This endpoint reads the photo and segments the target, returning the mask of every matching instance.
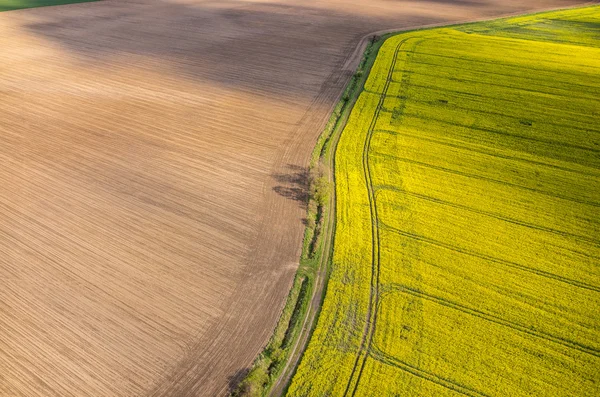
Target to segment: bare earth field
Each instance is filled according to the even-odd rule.
[[[482,18],[536,9],[569,6],[582,2],[563,0],[300,1],[296,0],[234,1],[105,1],[0,13],[0,396],[162,396],[221,395],[242,375],[271,334],[292,280],[301,248],[304,186],[298,183],[316,139],[351,72],[347,68],[361,38],[372,31]]]

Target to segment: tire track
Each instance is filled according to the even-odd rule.
[[[500,154],[485,150],[450,143],[450,142],[429,138],[408,133],[384,129],[377,129],[375,133],[384,133],[392,135],[408,137],[446,146],[477,153],[479,153],[498,158],[527,163],[539,166],[551,168],[563,171],[596,178],[600,176],[600,174],[582,171],[555,165],[533,160],[526,159],[518,157]]]
[[[414,62],[415,65],[423,65],[425,70],[415,70],[414,73],[427,77],[441,77],[431,73],[427,73],[431,67],[448,69],[445,73],[451,73],[457,71],[471,72],[473,76],[481,76],[482,78],[499,77],[503,80],[514,79],[524,80],[528,82],[536,82],[530,86],[549,88],[556,90],[562,91],[566,90],[560,86],[554,85],[553,86],[541,84],[544,80],[534,78],[527,76],[522,76],[499,73],[483,69],[471,69],[454,65],[451,66],[426,62]],[[597,87],[574,82],[571,84],[580,90],[579,93],[583,91],[598,91]],[[568,96],[571,98],[595,102],[600,101],[597,97],[592,95],[588,96]],[[556,83],[562,85],[569,85],[571,81],[562,81],[552,76]],[[442,78],[449,80],[456,81],[460,81],[459,78],[454,78],[447,74]],[[461,80],[478,84],[483,82],[480,80],[463,79]],[[500,98],[482,95],[480,96],[488,97],[499,100],[503,100]],[[532,91],[538,93],[543,91]],[[438,87],[430,87],[433,88],[440,88]]]
[[[582,344],[578,342],[563,338],[543,332],[537,331],[522,325],[502,318],[452,301],[401,285],[394,284],[389,286],[394,291],[404,293],[442,305],[464,313],[470,315],[504,326],[518,332],[523,333],[561,345],[596,357],[600,357],[600,350],[593,347]]]
[[[600,150],[572,144],[545,139],[534,138],[526,135],[515,134],[483,127],[472,126],[450,121],[445,119],[437,118],[430,116],[426,119],[418,114],[411,114],[408,116],[415,118],[426,120],[430,120],[444,124],[461,128],[466,128],[477,131],[499,135],[531,141],[535,143],[543,143],[554,146],[567,147],[593,153],[596,155],[600,152]],[[585,164],[577,163],[583,166],[596,170],[600,170],[600,168],[589,164]]]
[[[520,66],[507,63],[504,63],[489,61],[474,59],[469,59],[469,62],[486,64],[511,68],[529,70],[537,72],[543,71],[547,71],[547,68],[538,68],[527,66]],[[423,52],[419,52],[418,55],[425,55],[429,56],[442,58],[447,59],[451,59],[464,62],[466,60],[463,58],[457,57],[432,53]],[[571,68],[573,65],[569,63],[555,63],[551,63],[555,66],[565,66]],[[593,69],[600,69],[600,68],[589,66],[584,66]],[[513,40],[518,41],[518,39],[510,39]],[[586,74],[581,74],[584,76]]]
[[[488,211],[479,210],[475,208],[443,200],[429,196],[404,190],[395,186],[387,185],[375,185],[376,192],[383,191],[391,191],[399,194],[403,194],[442,205],[451,207],[485,216],[510,223],[541,231],[558,235],[594,245],[600,248],[600,241],[596,239],[590,238],[559,230],[526,222],[496,214]]]
[[[600,207],[600,203],[587,200],[583,200],[537,189],[499,180],[483,176],[450,169],[445,167],[438,166],[422,162],[388,154],[374,152],[372,155],[396,161],[403,162],[437,170],[470,178],[477,179],[499,184],[510,187],[529,191],[547,196],[596,207]]]
[[[379,272],[380,260],[379,233],[377,209],[374,190],[371,178],[371,171],[369,161],[369,153],[372,137],[374,133],[378,117],[383,107],[386,97],[387,92],[392,81],[398,54],[403,45],[412,38],[406,38],[397,44],[388,73],[379,101],[372,118],[365,141],[362,157],[363,169],[363,173],[366,183],[369,197],[371,221],[372,221],[372,262],[371,285],[367,317],[367,321],[358,353],[345,390],[344,395],[355,395],[365,366],[367,356],[370,349],[377,319],[377,311],[379,296]],[[409,74],[404,74],[402,85],[403,89],[408,84]],[[420,40],[415,46],[424,41]]]
[[[431,77],[458,82],[477,84],[482,84],[494,86],[502,88],[509,88],[518,91],[522,91],[534,94],[545,94],[565,98],[571,98],[585,101],[598,102],[600,101],[597,97],[590,95],[589,97],[569,95],[567,89],[554,86],[555,87],[534,83],[527,85],[531,88],[523,88],[523,86],[508,85],[497,83],[492,83],[478,79],[459,78],[459,77],[430,74],[423,71],[413,71],[413,73],[426,77]],[[471,72],[482,74],[498,75],[516,80],[516,76],[497,74],[492,72],[488,73],[478,70]],[[535,87],[554,88],[555,92],[551,92],[542,90],[534,90]],[[438,65],[419,62],[414,62],[417,64],[434,67],[439,67],[445,65]],[[445,66],[449,69],[462,70],[467,70],[466,68]],[[521,80],[532,81],[536,81],[536,79],[530,79],[526,77],[520,77]],[[578,85],[591,90],[598,90],[592,87],[582,85]],[[498,100],[502,100],[501,98],[493,97],[489,97]],[[559,82],[562,83],[567,84],[570,82]],[[565,96],[560,92],[565,92]]]
[[[437,375],[421,369],[396,358],[384,352],[375,344],[374,344],[370,353],[369,354],[372,358],[382,363],[399,369],[410,374],[441,386],[466,396],[473,397],[488,397],[490,396],[477,390],[460,384],[447,378],[441,377]]]
[[[403,231],[394,227],[388,225],[381,221],[379,221],[380,225],[386,229],[403,236],[409,238],[456,252],[475,257],[491,262],[517,269],[543,277],[551,279],[580,288],[587,289],[596,292],[600,292],[600,287],[564,277],[545,271],[529,267],[513,262],[497,258],[484,254],[478,253],[473,251],[448,244],[419,235]]]
[[[520,117],[511,115],[507,113],[503,113],[470,108],[465,106],[461,106],[454,103],[449,104],[453,110],[466,111],[479,114],[486,116],[501,117],[514,120],[518,123],[521,119]],[[532,122],[539,123],[554,127],[563,128],[572,128],[570,129],[596,134],[600,134],[600,130],[596,130],[591,127],[587,128],[575,127],[568,124],[561,124],[537,120],[532,117]],[[412,97],[410,102],[421,104],[430,105],[431,101],[419,99]],[[415,84],[412,87],[428,89],[435,89],[434,87]],[[481,95],[482,98],[495,99],[490,96]],[[500,99],[502,101],[512,103],[516,103],[515,101]],[[570,119],[565,118],[565,120],[570,121],[576,120],[576,118]],[[388,109],[384,109],[383,112],[393,112]],[[558,146],[563,142],[557,142]],[[417,74],[419,73],[409,72],[413,74]],[[530,116],[534,116],[533,111]],[[535,116],[540,116],[539,114]]]
[[[556,87],[540,83],[547,81],[545,80],[532,77],[527,77],[516,74],[510,74],[495,72],[488,69],[478,69],[463,67],[452,65],[439,64],[420,61],[415,61],[414,65],[423,65],[427,67],[432,67],[446,69],[467,71],[467,72],[511,78],[518,78],[537,82],[537,85],[543,87],[556,89]],[[556,75],[555,81],[558,83],[567,84],[571,84],[571,82],[557,79],[565,75],[553,72],[549,69],[545,69],[547,75]],[[596,90],[597,86],[591,86],[575,82],[573,82],[572,86],[580,87],[591,90]],[[595,97],[592,96],[581,99],[596,101],[600,101]],[[437,76],[420,71],[418,74],[435,77]],[[537,76],[542,75],[538,73]]]

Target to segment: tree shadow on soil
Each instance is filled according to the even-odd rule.
[[[284,197],[298,202],[302,209],[307,209],[308,207],[310,183],[309,172],[308,168],[290,164],[287,164],[285,172],[272,174],[273,179],[279,184],[272,188],[275,192]]]
[[[242,380],[246,377],[250,370],[249,368],[242,368],[238,370],[233,374],[228,377],[228,395],[229,395],[234,392]]]

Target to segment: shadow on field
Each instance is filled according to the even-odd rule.
[[[216,83],[234,89],[244,89],[269,95],[276,94],[285,97],[312,98],[337,65],[342,65],[347,55],[366,34],[384,29],[434,24],[485,17],[530,9],[543,3],[545,7],[573,5],[579,0],[532,0],[512,1],[490,0],[424,0],[417,3],[410,0],[372,0],[366,13],[363,1],[305,3],[295,0],[275,0],[264,2],[229,0],[172,2],[168,0],[102,1],[28,10],[23,29],[60,45],[82,61],[97,64],[110,63],[113,57],[131,57],[131,67],[142,61],[140,57],[152,58],[149,66],[156,64],[173,68],[179,78]]]
[[[286,167],[287,172],[273,174],[272,176],[279,185],[273,187],[273,190],[280,195],[284,197],[298,202],[303,209],[307,208],[309,197],[309,173],[308,168],[289,164]]]
[[[379,29],[441,22],[456,18],[456,11],[471,9],[470,13],[486,12],[490,6],[483,0],[453,0],[430,0],[431,10],[415,9],[403,6],[410,1],[401,0],[394,4],[378,1],[379,7],[384,7],[391,12],[364,13],[364,6],[356,2],[323,4],[312,6],[293,1],[262,3],[229,0],[179,3],[166,0],[151,1],[106,1],[30,10],[32,17],[22,26],[30,32],[60,45],[83,62],[98,64],[109,64],[117,57],[131,57],[131,66],[136,67],[143,57],[152,58],[151,67],[155,64],[173,68],[179,78],[216,83],[223,86],[285,97],[313,97],[336,64],[343,64],[345,57],[365,34]],[[451,11],[433,11],[441,2],[452,3]]]
[[[247,374],[249,373],[250,369],[248,368],[244,368],[237,370],[235,373],[228,377],[228,395],[234,392],[237,387]]]

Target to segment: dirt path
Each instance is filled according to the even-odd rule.
[[[372,1],[367,8],[359,1],[109,1],[0,13],[0,126],[2,171],[0,181],[0,394],[16,396],[222,395],[243,374],[270,335],[294,275],[302,239],[304,208],[290,193],[296,188],[286,178],[307,164],[313,146],[347,80],[348,73],[341,73],[362,36],[379,29],[461,20],[535,8],[575,4],[568,0],[530,1]]]

